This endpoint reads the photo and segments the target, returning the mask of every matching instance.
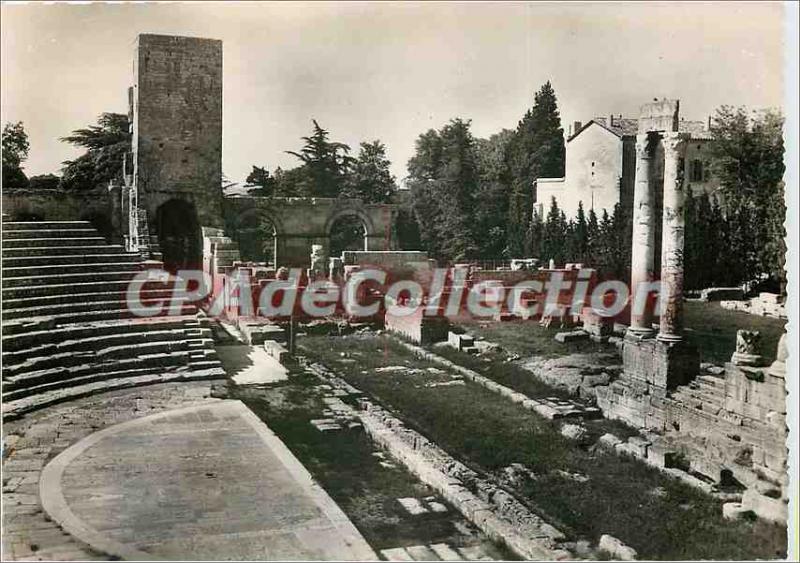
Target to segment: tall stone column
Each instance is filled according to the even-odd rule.
[[[685,202],[684,159],[688,135],[679,133],[666,133],[663,138],[663,143],[665,156],[662,237],[661,278],[661,310],[659,340],[669,342],[677,342],[683,340],[683,293],[684,271],[684,232],[685,228],[684,207]]]
[[[631,321],[627,336],[637,339],[651,337],[654,332],[652,328],[653,311],[650,303],[637,298],[644,285],[654,280],[655,227],[654,208],[654,187],[651,182],[651,173],[653,156],[653,135],[646,133],[637,135],[636,142],[636,163],[633,205],[633,219],[631,273]]]

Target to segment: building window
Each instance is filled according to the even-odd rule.
[[[704,167],[702,161],[696,159],[691,162],[690,177],[690,181],[697,182],[704,182],[704,176],[703,171]]]
[[[711,168],[710,163],[706,161],[706,162],[703,163],[703,181],[708,183],[711,179]]]

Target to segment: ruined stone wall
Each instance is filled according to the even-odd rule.
[[[200,226],[222,227],[221,199],[222,101],[222,41],[209,39],[143,34],[138,37],[134,69],[135,79],[133,97],[134,106],[133,135],[134,170],[142,204],[147,207],[150,223],[154,225],[158,207],[173,198],[194,203]]]
[[[9,216],[12,221],[76,221],[83,220],[90,221],[99,232],[111,242],[118,242],[120,234],[113,221],[115,202],[113,198],[118,192],[110,192],[104,187],[99,189],[82,192],[71,192],[56,190],[3,189],[2,195],[3,213]]]

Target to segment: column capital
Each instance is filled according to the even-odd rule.
[[[654,135],[651,133],[640,133],[636,135],[636,141],[635,145],[636,151],[636,157],[640,159],[653,159],[655,150]]]
[[[662,138],[665,151],[665,157],[670,158],[675,152],[682,152],[691,138],[690,133],[680,132],[665,132]]]

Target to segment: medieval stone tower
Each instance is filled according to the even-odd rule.
[[[166,264],[185,266],[200,263],[200,227],[222,227],[221,153],[222,147],[222,41],[210,39],[146,34],[140,34],[137,40],[134,59],[134,85],[130,96],[133,134],[133,175],[139,199],[138,207],[145,212],[150,236],[156,234]]]

